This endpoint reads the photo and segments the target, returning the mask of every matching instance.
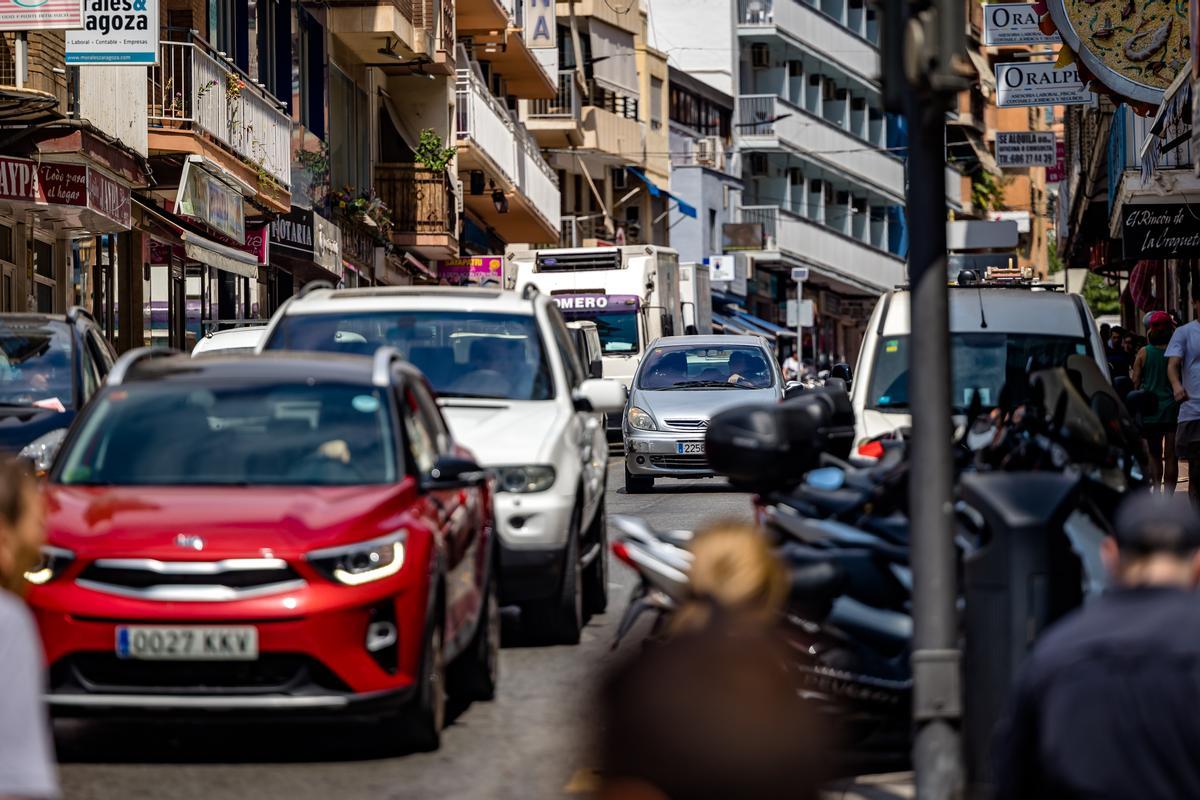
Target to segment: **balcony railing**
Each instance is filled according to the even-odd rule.
[[[357,267],[371,269],[374,265],[374,252],[376,245],[376,241],[365,228],[363,223],[342,218],[337,220],[341,241],[341,255]]]
[[[200,38],[192,36],[190,42],[161,41],[160,62],[148,70],[148,119],[151,127],[195,130],[208,135],[286,188],[290,185],[290,154],[291,118],[279,102],[233,64],[215,52]]]
[[[600,108],[618,116],[634,120],[638,119],[638,100],[615,92],[598,83],[593,79],[588,82],[588,97],[586,105]]]
[[[560,70],[558,74],[558,90],[556,96],[550,99],[537,99],[529,101],[528,114],[529,118],[550,118],[557,117],[578,120],[580,116],[581,106],[581,98],[574,70]]]
[[[612,237],[604,226],[603,217],[599,215],[585,216],[571,216],[561,217],[561,231],[559,244],[563,247],[583,247],[585,240],[611,240]]]
[[[738,0],[738,23],[748,27],[773,26],[788,32],[807,45],[818,48],[821,53],[829,55],[830,59],[849,67],[863,77],[875,79],[879,71],[878,24],[868,15],[853,17],[853,26],[823,9],[828,2],[800,0]],[[845,17],[850,21],[851,16],[847,7]]]
[[[521,166],[521,173],[520,185],[523,192],[530,200],[535,208],[548,220],[555,229],[559,229],[561,224],[561,191],[556,174],[545,160],[535,139],[522,125],[518,124],[516,129],[517,135],[518,156]]]
[[[415,27],[423,30],[425,34],[431,38],[434,47],[453,56],[455,49],[455,6],[453,0],[415,0],[413,7],[413,22]]]
[[[394,224],[393,233],[401,235],[444,235],[456,238],[458,227],[454,190],[447,173],[408,164],[381,164],[376,165],[375,184],[378,194],[393,211]]]

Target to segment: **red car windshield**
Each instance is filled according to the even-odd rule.
[[[396,481],[401,469],[387,396],[375,389],[361,386],[318,384],[213,387],[167,382],[151,384],[127,384],[102,393],[85,419],[80,434],[63,455],[57,482],[70,485],[291,485],[334,486],[390,483]]]

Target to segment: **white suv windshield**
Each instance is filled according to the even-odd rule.
[[[440,396],[514,400],[546,400],[554,398],[554,387],[536,319],[532,315],[444,311],[380,311],[376,312],[298,314],[282,317],[265,348],[269,350],[313,351],[370,355],[383,345],[397,348],[409,362],[420,369]]]

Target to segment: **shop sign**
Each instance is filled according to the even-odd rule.
[[[1123,212],[1122,227],[1123,253],[1126,260],[1182,258],[1192,258],[1200,256],[1200,205],[1172,204],[1126,206]]]
[[[720,255],[718,256],[710,256],[706,260],[711,270],[710,281],[732,281],[735,277],[735,257],[732,255]]]
[[[270,236],[267,222],[247,223],[245,240],[240,249],[256,257],[260,266],[269,263],[269,246]]]
[[[531,48],[557,48],[556,32],[557,28],[556,17],[556,3],[552,0],[522,0],[527,3],[525,17],[526,45]]]
[[[97,170],[88,166],[76,164],[48,163],[38,164],[32,160],[0,157],[0,199],[12,200],[43,205],[54,205],[86,208],[127,228],[131,225],[130,204],[130,190]]]
[[[87,180],[87,206],[94,211],[110,219],[127,228],[131,226],[131,190],[89,166]]]
[[[1078,71],[1073,65],[1057,69],[1053,61],[1039,62],[1022,62],[995,64],[995,75],[997,86],[997,106],[1003,108],[1037,106],[1087,104],[1092,102],[1094,96],[1080,80]]]
[[[314,245],[312,253],[312,260],[319,266],[340,276],[343,274],[342,269],[341,240],[340,229],[332,222],[313,212],[312,217],[313,223]]]
[[[66,34],[65,62],[69,65],[127,64],[142,65],[158,63],[159,41],[159,0],[84,0],[84,21]]]
[[[438,284],[456,286],[503,286],[504,281],[503,258],[499,256],[480,256],[474,257],[436,261]]]
[[[1163,95],[1189,57],[1189,2],[1134,2],[1130,0],[1046,0],[1049,14],[1065,45],[1071,49],[1085,69],[1109,90],[1124,98],[1149,106],[1160,105]]]
[[[995,157],[999,166],[1003,168],[1052,167],[1056,162],[1056,134],[1052,132],[1012,131],[995,133]]]
[[[270,237],[273,248],[282,255],[312,260],[314,251],[313,211],[293,208],[291,212],[274,220],[270,225]]]
[[[56,29],[70,29],[83,27],[83,0],[5,0],[0,0],[0,31],[22,31]]]
[[[219,232],[235,242],[245,242],[245,226],[243,197],[189,160],[186,164],[177,197],[175,213],[202,223]]]
[[[1045,179],[1047,183],[1055,183],[1063,180],[1065,176],[1065,143],[1059,139],[1056,143],[1056,158],[1054,166],[1046,168]]]
[[[984,44],[988,46],[1031,45],[1057,44],[1062,41],[1057,34],[1045,35],[1039,28],[1039,14],[1034,4],[1012,3],[985,4],[983,5],[984,21]]]
[[[593,316],[606,313],[636,313],[640,305],[640,298],[636,295],[614,295],[587,293],[579,294],[554,295],[553,299],[560,310],[565,316]]]

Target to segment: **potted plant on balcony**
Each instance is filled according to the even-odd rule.
[[[439,173],[445,173],[456,152],[456,148],[446,146],[440,136],[432,129],[426,128],[420,132],[418,144],[414,151],[414,160],[417,165]]]

